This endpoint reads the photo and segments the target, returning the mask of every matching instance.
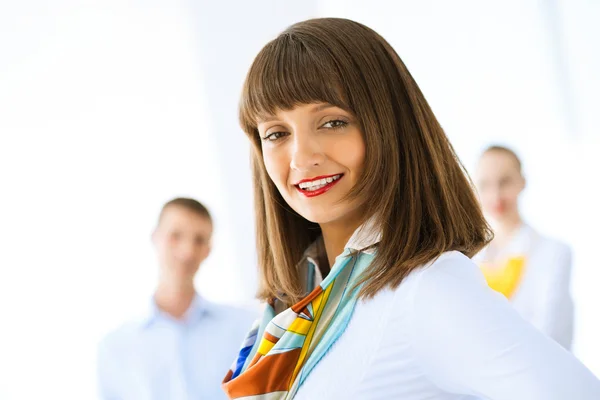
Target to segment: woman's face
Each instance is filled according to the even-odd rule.
[[[285,200],[295,211],[308,220],[320,224],[325,224],[358,216],[357,201],[341,201],[357,183],[362,171],[365,154],[365,144],[358,123],[352,114],[337,107],[322,103],[299,105],[290,110],[280,110],[274,115],[267,116],[258,121],[258,129],[262,144],[263,159],[268,174]]]
[[[519,195],[523,189],[525,183],[514,157],[504,152],[498,151],[488,151],[482,155],[476,173],[476,180],[479,194],[484,212],[498,222],[502,222],[504,219],[511,218],[517,215],[518,211],[518,199]]]

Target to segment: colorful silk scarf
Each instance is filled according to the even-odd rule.
[[[223,388],[231,399],[258,400],[275,400],[292,399],[300,386],[314,367],[344,331],[352,315],[356,302],[359,288],[355,288],[358,278],[371,262],[373,255],[362,253],[354,254],[347,248],[337,259],[327,277],[318,285],[300,302],[276,315],[273,304],[267,305],[262,321],[257,321],[245,340],[237,358],[224,379]],[[310,266],[307,281],[313,281],[315,265],[308,261]]]

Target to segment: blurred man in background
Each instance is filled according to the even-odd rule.
[[[525,187],[525,180],[522,173],[521,162],[513,150],[501,146],[492,146],[483,152],[476,170],[476,181],[482,206],[495,235],[493,241],[473,259],[479,263],[490,287],[506,296],[522,316],[565,348],[570,350],[573,334],[573,303],[570,293],[571,261],[571,252],[568,246],[556,240],[543,236],[524,222],[519,211],[518,199]]]
[[[106,337],[100,344],[98,358],[98,375],[101,398],[106,400],[195,399],[217,399],[226,398],[220,386],[225,373],[234,359],[245,336],[255,317],[252,313],[213,303],[201,297],[194,288],[194,278],[200,266],[210,253],[213,224],[208,210],[196,200],[185,198],[177,198],[165,204],[161,212],[152,240],[157,254],[160,271],[158,284],[148,311],[141,320],[128,323]]]

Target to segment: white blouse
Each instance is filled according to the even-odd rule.
[[[600,381],[573,356],[522,318],[504,297],[489,288],[480,270],[470,259],[458,252],[447,252],[429,266],[414,271],[395,289],[382,290],[374,298],[358,302],[346,330],[312,371],[295,396],[295,400],[362,399],[439,400],[476,399],[505,400],[600,400]]]

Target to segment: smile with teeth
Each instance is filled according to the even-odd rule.
[[[329,184],[341,178],[342,174],[338,174],[330,177],[300,183],[298,185],[300,189],[311,192],[312,191],[316,191],[323,188]]]

